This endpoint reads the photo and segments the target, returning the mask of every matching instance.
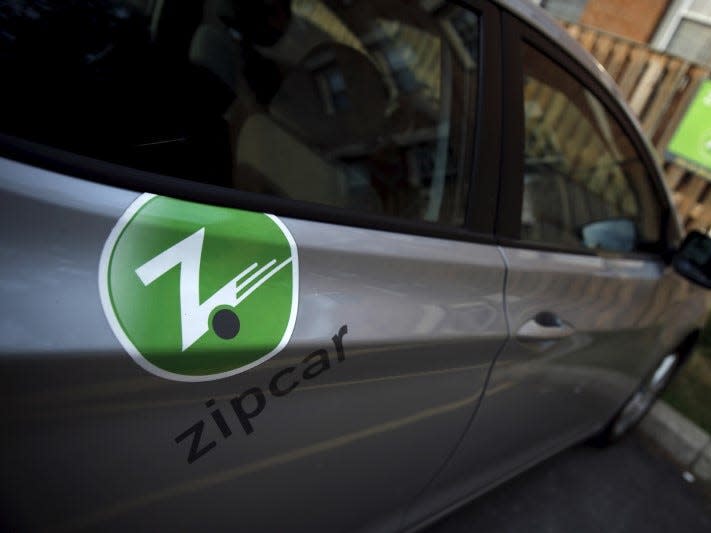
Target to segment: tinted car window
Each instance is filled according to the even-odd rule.
[[[474,14],[443,2],[278,0],[246,2],[236,0],[26,1],[0,2],[0,65],[4,79],[0,118],[2,131],[84,154],[146,170],[254,192],[389,215],[459,225],[463,223],[477,88],[480,19]]]
[[[522,238],[560,246],[599,249],[620,252],[628,252],[642,249],[659,240],[660,210],[643,164],[629,139],[616,121],[598,99],[572,76],[532,47],[523,45],[525,125],[524,190],[522,217]]]

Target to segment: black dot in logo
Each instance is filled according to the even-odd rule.
[[[212,327],[214,331],[220,338],[228,340],[236,337],[240,329],[240,322],[236,313],[228,309],[221,309],[213,316],[212,323]]]

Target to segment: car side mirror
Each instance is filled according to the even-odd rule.
[[[583,243],[587,248],[598,249],[615,252],[631,252],[635,250],[638,238],[637,229],[635,223],[631,220],[623,218],[617,218],[593,222],[585,225],[580,230]]]
[[[711,288],[711,238],[701,232],[695,231],[691,231],[684,240],[672,259],[672,265],[679,274],[696,284],[700,285],[706,288]]]

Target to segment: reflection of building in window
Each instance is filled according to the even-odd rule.
[[[320,39],[301,60],[301,95],[311,93],[314,121],[306,114],[281,112],[277,114],[291,130],[309,132],[322,148],[324,158],[348,177],[345,184],[348,197],[365,198],[368,186],[377,198],[362,202],[374,210],[433,221],[445,219],[457,225],[462,223],[467,189],[467,172],[470,162],[463,155],[470,149],[472,138],[470,123],[476,92],[476,69],[479,44],[478,18],[437,0],[429,3],[434,10],[433,16],[400,17],[409,13],[405,2],[352,2],[338,9],[317,0],[303,0],[293,4],[295,17],[300,25],[316,31]],[[365,78],[374,84],[376,75],[386,96],[362,89]],[[290,98],[291,105],[305,106],[304,98]],[[286,80],[281,90],[295,90],[296,84]],[[304,39],[297,43],[301,48],[317,39]]]
[[[383,47],[382,51],[388,65],[390,72],[393,77],[398,88],[406,93],[411,93],[416,91],[419,86],[413,72],[410,68],[409,59],[412,54],[410,49],[402,47],[395,43],[389,42]]]
[[[321,97],[324,105],[324,109],[327,114],[332,115],[339,111],[350,109],[350,101],[348,97],[345,79],[340,68],[335,63],[326,66],[314,72],[314,76]]]
[[[435,35],[397,21],[377,19],[371,32],[362,39],[381,65],[391,76],[395,86],[406,95],[417,92],[423,97],[431,101],[431,105],[437,108],[441,95],[441,39]]]

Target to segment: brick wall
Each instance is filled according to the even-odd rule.
[[[649,42],[661,18],[664,14],[671,0],[589,0],[587,3],[580,19],[580,23],[607,31],[639,42]]]

